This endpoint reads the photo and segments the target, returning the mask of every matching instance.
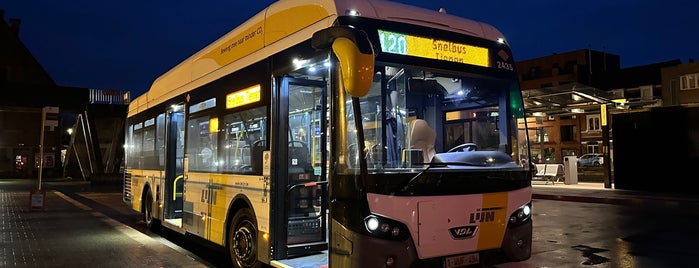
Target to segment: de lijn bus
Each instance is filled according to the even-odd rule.
[[[527,160],[530,152],[523,102],[513,55],[501,33],[493,26],[441,12],[380,0],[279,0],[157,78],[148,91],[130,102],[125,133],[124,202],[143,215],[144,225],[172,230],[225,249],[235,267],[456,267],[522,261],[531,257],[532,225],[532,172]]]

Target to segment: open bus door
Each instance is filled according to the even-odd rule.
[[[184,169],[184,139],[183,135],[184,125],[184,109],[170,110],[166,113],[165,153],[165,179],[166,183],[164,196],[165,202],[165,210],[164,217],[166,222],[181,227],[182,212],[183,206],[183,201]]]
[[[287,223],[286,228],[278,228],[277,233],[282,234],[277,241],[277,248],[287,249],[276,258],[281,259],[294,256],[300,256],[322,251],[328,249],[327,234],[327,186],[325,165],[327,142],[325,135],[326,121],[325,109],[326,105],[326,82],[283,77],[280,86],[280,94],[288,94],[289,98],[280,98],[280,116],[278,137],[280,156],[287,156],[287,161],[282,157],[277,165],[280,181],[284,181],[284,187],[278,187],[277,196],[284,196],[276,201],[275,207],[284,209],[283,218],[279,220]]]

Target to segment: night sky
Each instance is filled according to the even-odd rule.
[[[137,1],[133,0],[113,1],[78,0],[65,1],[45,0],[10,0],[0,2],[0,9],[5,10],[5,21],[14,18],[21,19],[19,38],[58,85],[102,89],[114,89],[132,92],[132,98],[146,91],[157,77],[262,10],[274,0],[240,1],[236,0],[170,1]],[[397,1],[436,10],[442,7],[450,14],[485,22],[497,27],[506,37],[517,61],[588,48],[619,55],[624,68],[678,59],[685,63],[690,59],[699,59],[699,1],[693,0],[495,0],[403,0]]]

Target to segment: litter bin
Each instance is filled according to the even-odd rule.
[[[564,159],[564,175],[565,179],[564,183],[567,184],[576,184],[578,183],[577,162],[577,157],[573,155],[574,156],[565,156]]]

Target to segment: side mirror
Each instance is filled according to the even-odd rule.
[[[374,70],[374,54],[373,49],[365,32],[361,31],[345,26],[334,26],[314,33],[312,40],[312,46],[317,49],[323,49],[331,46],[340,63],[340,70],[343,86],[346,92],[354,97],[363,97],[369,92],[373,80]]]
[[[332,47],[339,60],[343,85],[347,93],[354,97],[364,97],[369,91],[373,80],[374,64],[374,58],[373,53],[369,54],[361,53],[355,44],[349,39],[341,37],[334,41]]]

